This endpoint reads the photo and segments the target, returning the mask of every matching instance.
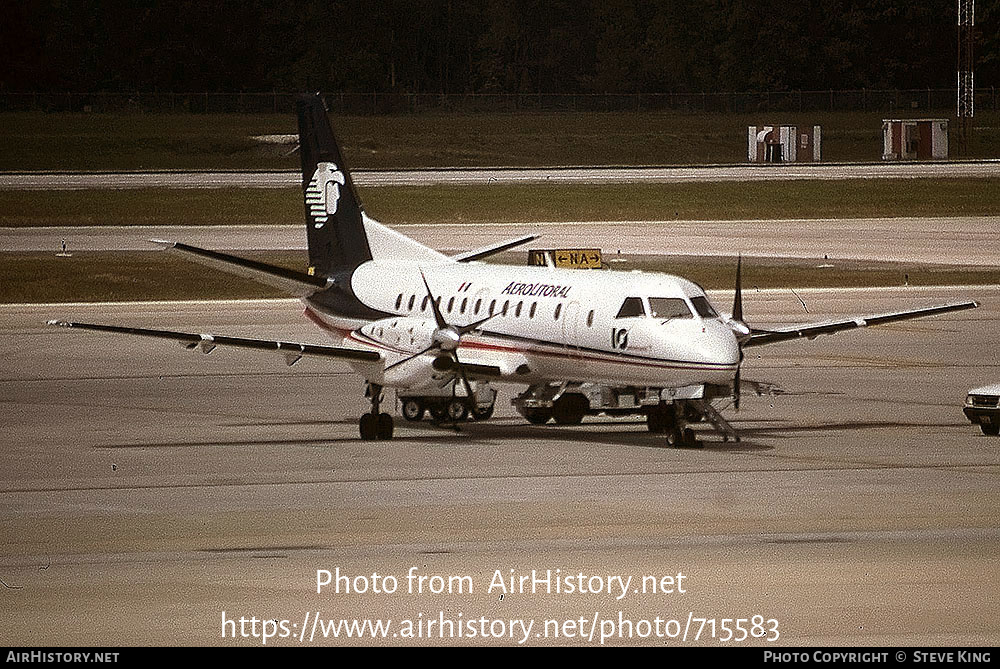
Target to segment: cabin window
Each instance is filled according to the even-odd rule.
[[[655,318],[665,319],[682,318],[691,318],[692,314],[686,302],[681,298],[671,298],[651,297],[649,300],[651,315]]]
[[[718,313],[714,309],[705,296],[697,296],[690,299],[698,314],[704,318],[713,318],[718,317]]]
[[[421,311],[426,311],[427,305],[428,307],[428,302],[430,298],[427,296],[425,296],[422,301],[421,306]]]
[[[590,310],[588,314],[587,321],[587,326],[590,327],[594,324],[593,323],[595,312],[594,310]]]
[[[460,309],[460,313],[464,314],[467,306],[468,298],[463,298]]]
[[[474,312],[477,316],[479,314],[482,302],[482,299],[477,299],[474,309]]]
[[[395,303],[395,308],[398,310],[400,308],[402,301],[403,295],[404,294],[400,293],[397,298],[396,302]]]
[[[505,300],[502,310],[502,315],[505,316],[507,315],[509,306],[509,300]]]
[[[489,315],[492,316],[495,311],[496,301],[495,299],[491,301],[489,308]]]
[[[455,297],[451,297],[449,300],[447,308],[448,313],[452,312],[455,300]]]
[[[415,299],[415,295],[411,295],[408,301],[408,310],[411,311],[413,310]]]
[[[533,302],[530,308],[529,314],[529,318],[534,318],[536,311],[537,306],[537,302]]]
[[[562,304],[560,302],[558,305],[557,303],[554,313],[554,320],[558,320],[560,315],[561,311]]]
[[[645,312],[641,298],[635,297],[627,297],[623,303],[616,317],[616,318],[637,317],[645,316]]]
[[[516,318],[519,318],[522,310],[523,305],[523,301],[519,301],[515,310],[515,314],[514,314]]]

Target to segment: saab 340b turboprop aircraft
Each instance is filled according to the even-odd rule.
[[[169,252],[279,288],[303,301],[306,316],[336,339],[336,347],[50,320],[59,326],[173,339],[207,353],[222,345],[283,353],[290,366],[304,356],[345,359],[365,379],[372,410],[359,420],[361,439],[391,439],[394,418],[380,409],[383,387],[395,388],[406,419],[419,420],[427,409],[438,422],[490,417],[496,396],[492,382],[528,386],[513,402],[530,422],[578,423],[587,412],[646,414],[649,430],[664,434],[671,445],[697,445],[688,422],[705,419],[728,438],[739,436],[711,404],[712,399],[731,398],[738,407],[743,349],[799,338],[977,307],[972,301],[826,323],[765,330],[750,327],[743,318],[739,263],[732,315],[720,316],[699,286],[680,277],[654,273],[574,270],[543,266],[484,265],[475,261],[534,239],[531,235],[453,256],[444,255],[374,221],[364,213],[319,95],[304,95],[297,104],[309,261],[308,272],[297,272],[175,242],[161,242]]]

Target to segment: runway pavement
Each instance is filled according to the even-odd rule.
[[[699,181],[841,180],[846,179],[981,178],[1000,176],[1000,160],[952,162],[749,165],[617,167],[502,168],[498,167],[395,170],[352,170],[352,179],[358,186],[399,186],[537,183],[668,183]],[[296,170],[281,171],[218,171],[104,172],[84,173],[78,172],[0,173],[0,190],[56,190],[162,188],[284,188],[301,185],[301,174]]]
[[[58,318],[323,342],[294,301],[0,307],[2,442],[0,479],[0,636],[7,645],[260,644],[265,627],[277,635],[267,645],[483,643],[471,630],[489,631],[491,644],[631,645],[715,645],[739,618],[748,638],[728,645],[995,645],[1000,642],[998,556],[1000,545],[1000,439],[985,437],[960,412],[966,390],[1000,378],[1000,348],[996,344],[1000,287],[798,291],[810,305],[810,315],[788,291],[745,293],[746,317],[758,325],[923,306],[962,298],[981,300],[977,310],[752,350],[743,377],[780,384],[789,394],[746,398],[740,414],[725,412],[745,437],[741,444],[725,443],[699,425],[703,450],[669,450],[636,419],[596,419],[572,428],[530,426],[513,414],[504,389],[495,420],[454,430],[397,420],[397,438],[389,442],[360,442],[356,419],[365,406],[360,380],[344,364],[305,359],[292,368],[265,353],[218,350],[207,356],[164,342],[44,327],[44,320]],[[316,620],[391,619],[385,639],[325,638]],[[565,577],[560,593],[498,586],[536,570],[535,579]],[[351,578],[317,592],[317,569]],[[633,579],[622,595],[614,575]],[[534,621],[527,634],[511,620]]]
[[[711,255],[818,258],[902,261],[995,266],[1000,260],[1000,217],[962,217],[775,220],[540,223],[531,225],[479,224],[396,225],[396,229],[434,248],[455,252],[477,248],[493,242],[531,233],[543,235],[530,248],[601,247],[609,258],[620,249],[623,254],[649,253]],[[236,251],[305,248],[305,233],[302,225],[285,226],[172,226],[0,228],[0,251],[59,251],[64,240],[69,251],[101,250],[155,250],[149,239],[168,239],[210,249]]]

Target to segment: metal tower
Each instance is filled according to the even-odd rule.
[[[960,152],[966,155],[971,139],[972,122],[974,115],[974,61],[973,57],[974,35],[974,0],[958,0],[958,53],[957,92],[957,113],[960,129]]]

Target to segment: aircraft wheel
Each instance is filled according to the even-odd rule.
[[[523,415],[531,424],[538,425],[543,425],[551,419],[552,415],[552,411],[549,409],[525,409]]]
[[[984,435],[994,436],[1000,435],[1000,425],[994,424],[984,424],[980,424],[981,429]]]
[[[553,404],[552,414],[556,423],[560,425],[575,425],[580,424],[590,405],[584,396],[576,394],[566,394]]]
[[[389,440],[392,438],[394,429],[394,422],[391,414],[387,413],[379,413],[376,418],[376,437],[380,440]]]
[[[684,436],[680,429],[675,427],[672,429],[668,430],[666,438],[669,445],[674,448],[680,448],[684,446]]]
[[[406,398],[402,404],[402,415],[407,421],[416,422],[421,421],[425,413],[425,408],[422,402],[415,398]]]
[[[447,419],[447,405],[439,402],[428,406],[428,410],[432,419],[436,423],[441,423]]]
[[[371,413],[366,413],[361,416],[359,421],[360,435],[361,439],[367,441],[376,439],[378,434],[378,420],[375,414]]]
[[[465,419],[468,415],[468,405],[464,400],[454,399],[447,404],[446,410],[448,419],[453,422],[459,422]]]
[[[662,403],[649,409],[647,413],[647,426],[650,432],[657,433],[668,433],[677,425],[675,405]]]
[[[688,427],[683,429],[682,436],[684,445],[691,448],[702,448],[703,446],[698,440],[692,428]]]
[[[494,410],[494,403],[491,403],[488,407],[484,409],[480,409],[478,406],[474,408],[472,414],[475,420],[487,420],[493,416]]]

